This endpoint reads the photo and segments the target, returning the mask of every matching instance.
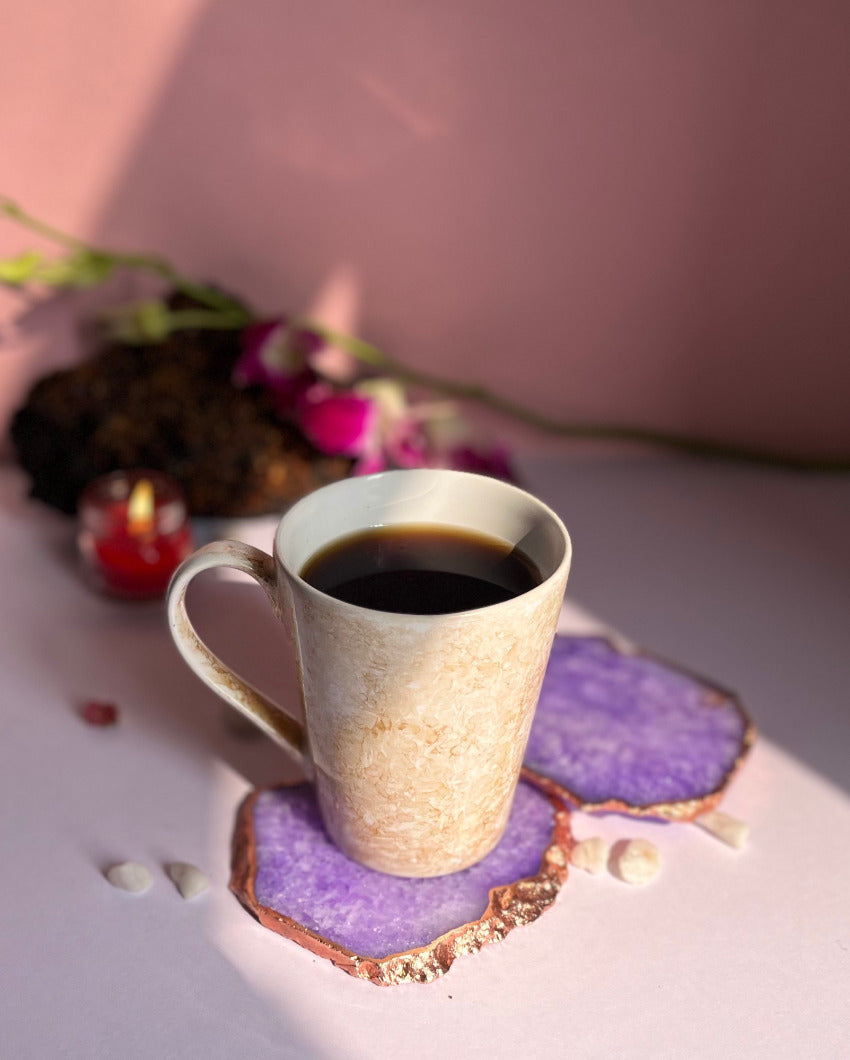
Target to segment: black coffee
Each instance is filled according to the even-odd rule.
[[[373,610],[410,614],[439,614],[470,610],[505,601],[523,593],[540,583],[541,577],[536,565],[521,551],[495,539],[458,528],[425,526],[371,528],[337,540],[313,556],[301,571],[301,577],[314,587],[338,599]]]

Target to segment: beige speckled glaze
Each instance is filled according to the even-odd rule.
[[[310,494],[286,513],[275,536],[275,559],[239,542],[217,542],[198,551],[179,567],[168,593],[169,628],[185,659],[200,677],[300,760],[307,776],[313,779],[328,833],[346,854],[374,869],[403,876],[431,876],[459,870],[481,859],[496,844],[505,827],[558,618],[570,562],[570,538],[557,516],[527,492],[489,478],[446,470],[410,470],[344,480]],[[545,576],[541,584],[513,600],[467,612],[434,616],[401,615],[369,610],[339,601],[306,584],[298,573],[316,551],[340,537],[369,527],[393,525],[449,525],[475,530],[523,547]],[[185,611],[185,593],[190,579],[201,570],[218,565],[233,566],[257,578],[292,635],[303,695],[304,729],[228,669],[199,641]]]

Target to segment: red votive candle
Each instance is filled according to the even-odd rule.
[[[95,480],[86,487],[78,501],[78,544],[80,555],[93,583],[108,594],[130,599],[150,599],[162,596],[176,567],[193,549],[194,545],[184,497],[178,483],[168,475],[154,470],[135,469],[118,471]]]

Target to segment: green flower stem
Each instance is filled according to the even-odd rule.
[[[734,445],[691,436],[628,425],[569,423],[544,415],[493,392],[479,384],[450,380],[413,369],[364,340],[338,332],[312,321],[300,320],[295,325],[316,331],[329,343],[345,350],[358,361],[405,384],[424,388],[446,396],[477,403],[538,429],[564,438],[630,442],[654,445],[695,455],[803,471],[850,472],[850,457],[811,457]],[[168,332],[184,329],[240,330],[257,318],[238,302],[208,286],[194,282],[181,274],[164,259],[155,255],[121,253],[87,244],[30,215],[9,198],[0,195],[0,214],[72,251],[92,253],[117,266],[144,271],[159,277],[204,307],[169,311],[167,316]]]
[[[850,472],[850,457],[809,457],[796,454],[736,445],[697,437],[636,426],[567,422],[544,415],[500,395],[479,384],[451,380],[414,370],[360,339],[351,339],[346,335],[308,321],[299,321],[300,325],[317,331],[330,343],[344,349],[357,359],[392,376],[406,385],[419,386],[447,396],[476,403],[541,430],[564,438],[649,444],[699,456],[801,471]]]
[[[250,322],[251,314],[237,302],[225,295],[205,285],[199,284],[183,276],[164,259],[156,255],[118,252],[86,243],[29,214],[8,197],[0,196],[0,214],[16,222],[29,230],[73,251],[87,251],[97,255],[117,266],[148,272],[159,277],[188,296],[211,309],[222,310],[241,322],[232,326],[240,327]]]
[[[73,250],[93,249],[81,241],[28,214],[12,200],[4,196],[0,196],[0,213],[32,231],[66,247]]]

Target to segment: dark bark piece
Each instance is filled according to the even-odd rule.
[[[11,433],[21,466],[32,477],[31,495],[65,512],[72,513],[83,488],[95,477],[120,468],[146,467],[170,473],[181,483],[191,514],[240,517],[279,511],[316,487],[347,475],[351,461],[318,453],[295,427],[278,421],[269,394],[258,388],[240,390],[231,384],[231,372],[239,353],[238,335],[225,332],[179,332],[156,347],[111,345],[77,366],[50,374],[37,382],[12,420]]]

